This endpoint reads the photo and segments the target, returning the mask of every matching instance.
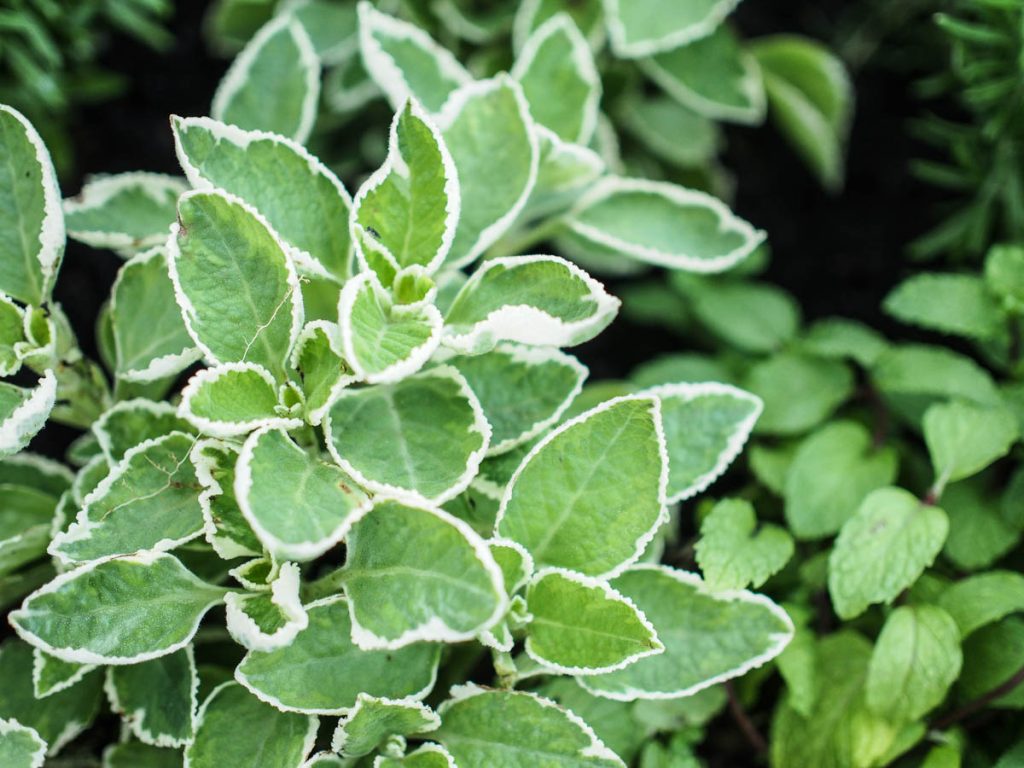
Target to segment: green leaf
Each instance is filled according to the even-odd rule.
[[[971,571],[989,567],[997,560],[1015,548],[1021,537],[1021,530],[1009,523],[999,507],[999,500],[980,482],[968,481],[954,484],[946,488],[942,495],[942,505],[949,518],[949,532],[942,554],[961,570]]]
[[[807,540],[819,539],[837,533],[854,514],[868,494],[895,481],[898,467],[898,455],[891,446],[874,446],[868,430],[859,423],[843,420],[828,423],[807,437],[799,444],[785,477],[784,495],[786,522],[796,538]]]
[[[640,611],[629,600],[602,581],[561,569],[546,569],[534,577],[526,590],[527,608],[532,617],[527,630],[526,653],[543,666],[564,674],[592,675],[622,669],[642,658],[661,653],[664,649],[651,625]]]
[[[197,692],[199,682],[191,645],[174,653],[135,665],[109,667],[107,674],[106,689],[113,711],[120,714],[137,738],[149,745],[160,747],[183,747],[193,738],[196,726]]]
[[[481,355],[456,357],[449,361],[463,376],[479,400],[485,416],[493,430],[488,455],[505,453],[533,439],[557,422],[581,390],[588,371],[576,358],[549,347],[528,347],[501,342],[491,351]]]
[[[821,44],[809,39],[791,35],[779,35],[757,40],[750,48],[760,65],[773,119],[784,136],[817,176],[826,189],[835,190],[841,187],[844,173],[844,150],[853,108],[853,94],[850,79],[840,59]]]
[[[947,398],[958,397],[984,405],[1001,405],[1001,399],[990,374],[968,357],[941,347],[916,344],[907,344],[891,347],[879,356],[871,372],[876,386],[887,394],[906,396]]]
[[[107,747],[103,754],[103,768],[138,768],[142,766],[149,768],[180,768],[182,761],[181,751],[150,746],[136,741],[113,744]]]
[[[102,699],[102,678],[100,674],[87,674],[80,684],[42,699],[34,697],[32,648],[14,639],[8,639],[0,648],[0,720],[11,719],[35,730],[47,745],[47,756],[51,757],[59,753],[63,747],[88,728],[99,713]]]
[[[605,161],[591,149],[559,139],[553,131],[541,125],[535,125],[534,129],[538,139],[539,155],[537,178],[526,205],[520,215],[520,219],[525,221],[552,215],[570,207],[584,190],[605,171]]]
[[[755,59],[743,49],[735,33],[727,25],[720,25],[709,35],[640,61],[641,70],[679,103],[699,114],[708,118],[746,124],[757,124],[763,121],[766,108],[764,87],[759,67]]]
[[[743,352],[770,353],[780,348],[796,334],[800,321],[800,308],[789,294],[772,285],[748,281],[731,279],[727,280],[703,280],[685,292],[691,308],[699,321],[713,333]]]
[[[36,648],[33,651],[33,669],[32,673],[33,693],[36,699],[42,699],[70,688],[80,682],[91,672],[97,668],[93,665],[65,662]]]
[[[570,232],[596,246],[617,251],[635,260],[668,268],[701,273],[723,272],[742,261],[764,240],[765,234],[736,216],[719,200],[705,193],[669,183],[636,178],[622,178],[609,176],[594,184],[567,217]]]
[[[122,400],[105,411],[93,424],[91,428],[104,457],[112,468],[121,461],[127,452],[145,441],[163,437],[175,431],[189,433],[193,430],[191,426],[177,415],[175,407],[169,403],[138,398],[130,400]]]
[[[125,555],[141,550],[167,551],[201,535],[203,528],[203,518],[199,501],[200,485],[189,457],[196,438],[179,432],[146,441],[128,451],[124,457],[86,497],[74,523],[54,537],[49,552],[65,563],[79,563],[115,555]]]
[[[703,572],[705,581],[712,590],[742,589],[748,586],[759,587],[771,576],[783,568],[792,556],[794,549],[793,539],[785,529],[773,524],[764,524],[759,526],[753,506],[741,499],[726,499],[717,503],[701,525],[701,536],[696,545],[696,558]]]
[[[638,94],[624,103],[617,117],[622,128],[632,134],[656,157],[683,169],[704,166],[715,159],[722,143],[720,130],[715,122],[683,106],[670,97],[659,95],[646,96]],[[682,131],[688,137],[686,142],[676,141]]]
[[[330,406],[344,388],[355,382],[356,378],[347,362],[341,349],[340,331],[337,324],[321,320],[309,322],[302,330],[293,350],[291,365],[298,371],[306,404],[306,419],[315,426],[320,424]]]
[[[288,353],[302,326],[303,310],[298,278],[284,244],[260,214],[239,199],[219,191],[196,191],[184,194],[179,201],[177,223],[168,242],[168,265],[176,296],[190,334],[212,363],[249,362],[262,365],[279,378],[283,378],[283,369]]]
[[[276,559],[302,562],[315,559],[337,545],[346,535],[356,519],[369,508],[369,499],[340,468],[313,455],[295,444],[283,430],[265,426],[248,437],[238,459],[234,488],[237,501],[242,513],[263,545]]]
[[[308,614],[300,602],[300,576],[298,567],[293,563],[285,563],[278,568],[274,564],[267,580],[270,584],[270,592],[261,591],[256,594],[231,593],[225,596],[227,629],[234,640],[247,649],[258,651],[270,651],[289,645],[301,631],[308,626]],[[237,569],[231,572],[240,581],[244,582]],[[261,585],[262,590],[266,590],[266,585]]]
[[[168,277],[166,257],[162,248],[155,248],[135,257],[121,267],[112,289],[110,312],[115,357],[114,372],[119,379],[135,382],[153,381],[176,374],[200,359],[201,355],[188,333],[175,298],[173,285]],[[167,227],[174,218],[173,208]]]
[[[693,384],[668,384],[649,388],[638,394],[657,397],[660,403],[668,457],[669,473],[667,492],[669,503],[687,499],[703,491],[721,475],[739,454],[760,414],[762,407],[760,400],[746,392],[726,384],[705,382]]]
[[[739,0],[694,0],[681,7],[672,0],[605,0],[604,4],[609,34],[613,51],[620,58],[639,58],[675,48],[705,37],[714,31],[737,4]]]
[[[743,388],[758,397],[764,402],[764,411],[755,427],[755,432],[767,434],[790,435],[805,432],[822,422],[854,392],[853,374],[845,363],[834,360],[820,359],[786,351],[755,364],[748,372],[743,381]]]
[[[570,262],[551,256],[520,256],[489,259],[478,268],[462,288],[447,312],[444,344],[460,352],[474,354],[486,353],[502,340],[541,346],[570,347],[588,341],[604,330],[614,318],[620,305],[619,301],[607,293],[602,285]]]
[[[588,42],[594,51],[598,51],[605,45],[606,33],[601,0],[525,0],[519,3],[513,22],[512,37],[513,49],[517,52],[522,49],[530,35],[546,21],[562,12],[568,13],[580,30],[586,35]]]
[[[825,766],[878,766],[890,764],[885,756],[899,737],[904,726],[876,715],[867,708],[864,699],[864,684],[871,654],[871,645],[862,637],[848,629],[827,636],[820,641],[816,649],[817,662],[815,667],[820,693],[810,714],[801,714],[785,698],[776,713],[772,728],[771,751],[772,765],[794,768],[821,768]]]
[[[0,376],[11,376],[20,370],[23,360],[23,350],[27,340],[25,330],[25,317],[23,311],[9,298],[0,293]]]
[[[806,351],[814,355],[831,358],[850,358],[866,368],[871,368],[887,347],[885,339],[879,334],[861,323],[841,318],[827,318],[813,323],[807,330],[800,346]]]
[[[459,768],[491,768],[498,765],[509,768],[531,768],[542,765],[556,766],[622,768],[625,764],[599,740],[588,725],[576,715],[551,701],[527,692],[488,690],[469,685],[452,688],[452,697],[440,706],[442,727],[432,735],[448,749]]]
[[[76,197],[65,200],[62,205],[68,237],[95,248],[110,249],[124,255],[129,255],[166,242],[169,225],[175,220],[177,198],[189,188],[183,179],[156,173],[135,172],[90,178]]]
[[[348,226],[351,201],[345,188],[333,172],[297,142],[261,131],[247,131],[203,117],[182,118],[173,116],[171,122],[179,162],[191,184],[198,189],[220,188],[246,201],[261,213],[283,240],[299,251],[294,255],[298,266],[317,275],[325,273],[337,280],[343,280],[349,276],[352,246]],[[307,201],[302,205],[295,205],[296,200]]]
[[[452,367],[440,366],[393,384],[343,391],[330,409],[324,424],[327,447],[339,465],[362,486],[372,491],[425,499],[440,503],[454,497],[468,485],[489,445],[490,431],[479,404],[463,378]]]
[[[461,198],[461,207],[455,238],[447,258],[448,266],[457,267],[471,263],[509,229],[526,203],[537,179],[539,152],[538,141],[526,99],[519,84],[505,74],[491,79],[468,83],[452,94],[437,117],[437,122],[456,166]]]
[[[991,247],[986,256],[984,268],[984,278],[989,290],[1001,297],[1005,308],[1019,313],[1024,306],[1024,248],[1011,244],[999,244]]]
[[[361,242],[366,243],[396,271],[412,265],[422,266],[429,274],[436,271],[443,263],[451,247],[460,215],[461,202],[458,177],[454,162],[439,131],[416,102],[409,102],[394,118],[391,127],[387,160],[361,187],[354,200],[353,221],[365,234]]]
[[[230,765],[234,768],[267,768],[274,766],[297,768],[312,750],[316,737],[318,722],[316,717],[280,711],[258,700],[237,683],[227,682],[215,689],[199,710],[198,725],[195,737],[185,750],[184,762],[185,768],[219,768]]]
[[[361,693],[349,714],[339,724],[332,739],[331,749],[346,757],[361,757],[371,753],[393,735],[404,736],[432,731],[439,727],[441,721],[433,711],[419,702],[406,700],[395,700],[370,696]]]
[[[508,595],[512,595],[527,583],[534,571],[534,563],[528,551],[518,543],[498,538],[494,538],[487,542],[492,555],[502,572],[505,590]]]
[[[42,429],[56,401],[57,381],[52,371],[48,370],[35,388],[31,390],[0,382],[0,457],[17,453],[27,446],[31,439]]]
[[[941,703],[950,687],[959,675],[963,661],[957,624],[950,615],[940,608],[928,605],[898,607],[888,617],[882,629],[871,657],[865,689],[867,706],[878,715],[894,722],[905,722],[921,718]]]
[[[904,489],[889,487],[875,490],[867,496],[855,514],[843,525],[829,559],[828,587],[837,614],[844,619],[855,618],[872,604],[890,603],[905,589],[911,586],[941,550],[948,531],[948,520],[945,512],[937,507],[925,504]]]
[[[190,459],[194,466],[197,480],[203,487],[199,499],[204,521],[204,536],[217,554],[224,559],[248,556],[255,557],[262,555],[262,544],[245,519],[235,497],[234,490],[235,470],[239,449],[236,445],[206,438],[197,442],[190,453]]]
[[[283,416],[277,385],[271,373],[261,365],[250,363],[228,363],[212,368],[203,369],[192,376],[182,393],[182,401],[179,407],[179,414],[204,435],[225,438],[243,436],[257,428],[266,426],[293,429],[302,425],[300,420]]]
[[[221,81],[214,95],[210,114],[215,119],[244,129],[270,131],[304,144],[315,122],[320,90],[320,64],[310,38],[300,23],[290,14],[280,14],[260,29],[236,58]]]
[[[588,144],[596,128],[601,94],[601,81],[588,44],[579,29],[568,14],[560,13],[540,25],[529,37],[519,53],[511,73],[521,84],[534,120],[552,130],[561,140],[582,145]]]
[[[497,622],[508,608],[502,573],[485,542],[465,523],[436,508],[414,506],[385,499],[354,524],[346,542],[348,555],[343,575],[344,588],[350,602],[353,641],[363,649],[400,648],[416,641],[458,642],[470,639]]]
[[[329,0],[306,0],[288,8],[306,31],[321,62],[326,65],[336,64],[356,54],[358,45],[357,34],[357,17],[356,8],[351,3],[339,4]]]
[[[982,408],[968,403],[956,401],[932,405],[925,414],[923,422],[924,435],[938,483],[942,486],[978,473],[1007,453],[1019,437],[1017,423],[1008,412],[1002,409]]]
[[[341,346],[344,353],[344,358],[357,376],[366,383],[389,383],[398,381],[415,373],[428,361],[440,342],[443,319],[439,311],[428,299],[409,304],[395,303],[381,286],[373,272],[363,272],[349,280],[342,291],[339,303],[339,319]]]
[[[309,626],[299,633],[291,644],[268,652],[250,651],[236,670],[236,678],[261,699],[282,710],[318,714],[347,715],[356,705],[360,694],[393,699],[423,699],[434,686],[441,646],[422,643],[395,650],[366,651],[357,647],[350,638],[352,625],[347,601],[339,595],[309,604],[306,608],[309,616]]]
[[[57,500],[66,491],[70,489],[74,476],[70,470],[61,463],[37,454],[24,451],[20,453],[0,459],[0,483],[18,484],[38,490]]]
[[[709,593],[696,575],[662,566],[637,565],[613,580],[612,587],[631,600],[652,624],[665,648],[664,652],[641,660],[621,670],[602,675],[579,678],[580,685],[595,695],[618,700],[682,698],[761,666],[779,654],[792,638],[794,626],[785,611],[763,596],[745,591],[735,591],[716,594]]]
[[[12,483],[0,484],[0,493],[3,500],[0,504],[0,575],[5,575],[44,555],[53,526],[57,499],[37,489]]]
[[[28,597],[20,609],[9,614],[9,620],[20,636],[50,654],[69,662],[100,664],[135,664],[172,653],[186,645],[194,635],[204,614],[221,600],[226,590],[204,583],[186,569],[174,556],[165,553],[141,552],[131,556],[104,558],[60,575]]]
[[[370,2],[359,2],[359,40],[362,58],[368,72],[387,97],[393,109],[400,109],[410,97],[415,98],[432,114],[440,111],[449,95],[459,87],[472,81],[471,76],[450,52],[440,46],[422,29],[414,25],[377,11]]]
[[[959,701],[970,702],[989,694],[1013,678],[1024,665],[1024,621],[1012,615],[976,631],[965,641],[963,649],[964,667],[956,686],[956,696]],[[1024,691],[1018,686],[1003,695],[988,701],[987,709],[1024,709]]]
[[[533,447],[514,474],[503,496],[495,530],[502,536],[524,545],[539,566],[564,567],[590,576],[617,572],[637,559],[658,528],[667,520],[665,494],[668,461],[658,402],[650,397],[621,397],[605,403],[561,425]]]
[[[15,720],[0,720],[0,763],[9,768],[42,768],[47,750],[47,744],[34,729],[20,724]]]
[[[919,273],[901,283],[885,298],[884,307],[888,314],[906,323],[941,332],[984,340],[993,336],[1004,326],[1004,318],[981,277],[962,274]]]
[[[65,244],[65,228],[57,179],[49,154],[41,138],[27,119],[18,111],[6,105],[0,105],[0,180],[0,253],[5,254],[0,261],[0,292],[27,304],[39,306],[48,300],[63,256]]]
[[[965,638],[978,629],[995,622],[1010,614],[1024,611],[1024,576],[1014,571],[993,571],[970,576],[954,583],[939,596],[938,605],[952,617],[958,626],[961,637]]]

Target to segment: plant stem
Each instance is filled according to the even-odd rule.
[[[304,585],[302,592],[303,603],[310,602],[336,594],[340,592],[347,574],[343,566],[314,581]]]
[[[732,681],[728,681],[724,684],[728,697],[729,709],[734,719],[748,741],[758,754],[764,754],[767,750],[767,744],[765,739],[750,719],[737,695]]]
[[[944,730],[972,715],[997,699],[1007,694],[1024,682],[1024,666],[1016,674],[1003,683],[960,708],[938,719],[931,724],[931,728],[938,730]]]

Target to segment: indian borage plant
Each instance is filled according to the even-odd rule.
[[[772,659],[792,636],[789,617],[766,598],[741,590],[709,592],[696,575],[657,564],[670,504],[701,492],[736,457],[761,408],[758,399],[727,385],[669,386],[609,400],[579,396],[586,369],[560,349],[592,338],[613,319],[619,303],[582,270],[552,255],[489,257],[463,279],[458,273],[511,225],[516,209],[542,191],[537,128],[517,80],[500,77],[459,87],[434,115],[412,101],[393,120],[388,162],[349,200],[339,181],[294,139],[206,118],[173,119],[176,147],[191,190],[171,179],[136,175],[97,180],[61,212],[46,155],[31,126],[11,110],[3,150],[21,173],[9,177],[6,231],[22,232],[3,256],[10,307],[26,317],[37,304],[57,316],[47,293],[21,294],[17,287],[47,266],[65,218],[74,237],[128,254],[99,325],[99,345],[117,386],[71,455],[82,466],[74,475],[22,452],[9,460],[3,555],[34,545],[19,561],[4,561],[5,601],[17,600],[45,569],[44,548],[59,572],[9,616],[18,636],[0,649],[2,745],[14,765],[39,765],[90,726],[105,699],[125,720],[127,737],[104,752],[109,765],[261,765],[536,765],[622,765],[566,700],[600,724],[602,701],[651,732],[680,716],[673,703]],[[309,61],[298,25],[276,22],[225,79],[214,112],[237,123],[256,118],[252,97],[260,72],[295,78],[266,88],[276,108],[261,113],[294,138],[308,129]],[[48,397],[26,411],[21,390],[3,420],[20,450],[56,399],[78,394],[47,374]],[[738,250],[733,231],[747,226],[700,196],[687,199],[697,230],[725,238],[716,247]],[[163,401],[179,372],[205,361],[173,403]],[[482,672],[476,660],[491,651],[494,672]],[[165,244],[158,235],[176,217]]]

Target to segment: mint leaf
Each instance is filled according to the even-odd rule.
[[[785,351],[756,364],[748,371],[742,383],[743,388],[760,398],[764,404],[764,411],[755,428],[757,433],[788,435],[804,432],[818,425],[849,397],[854,387],[852,372],[846,364],[839,361],[815,358],[793,352]]]
[[[1024,611],[1024,576],[1014,571],[991,571],[970,576],[953,584],[940,595],[938,603],[955,621],[964,639],[976,630],[999,620],[1009,614]]]
[[[748,502],[737,499],[727,499],[719,502],[701,524],[701,536],[696,545],[696,558],[704,574],[705,581],[713,590],[741,589],[748,586],[759,587],[772,575],[780,570],[792,556],[794,549],[793,538],[782,528],[772,524],[759,525],[754,510]]]
[[[925,438],[938,484],[943,486],[948,482],[954,482],[978,473],[1006,454],[1019,437],[1016,421],[1005,410],[979,407],[968,403],[954,402],[932,405],[924,415],[923,425]]]
[[[887,313],[906,323],[942,332],[984,340],[993,336],[1002,327],[1004,320],[982,278],[969,275],[929,273],[920,273],[899,284],[885,299],[884,306]]]

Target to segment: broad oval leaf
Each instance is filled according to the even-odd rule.
[[[581,768],[624,768],[622,760],[606,747],[582,719],[548,699],[527,692],[490,690],[469,685],[452,688],[452,698],[442,704],[439,711],[442,718],[441,728],[431,735],[447,748],[460,768],[492,768],[499,765],[511,768],[532,768],[539,765]]]
[[[290,14],[284,13],[274,18],[259,30],[236,58],[220,83],[214,96],[210,114],[214,119],[243,128],[269,131],[305,143],[315,122],[320,90],[320,63],[309,37],[302,25]]]
[[[361,757],[369,754],[392,736],[404,736],[436,730],[440,725],[440,719],[430,708],[416,701],[374,697],[361,693],[351,711],[339,724],[332,738],[332,750],[346,757]]]
[[[547,569],[536,575],[528,586],[526,594],[527,608],[532,617],[527,628],[526,653],[543,666],[564,674],[590,675],[608,672],[626,667],[642,658],[660,653],[664,650],[653,627],[631,601],[602,581],[561,569]]]
[[[713,382],[692,384],[667,384],[643,390],[640,394],[657,397],[660,402],[669,464],[668,503],[684,500],[702,492],[722,474],[741,452],[762,410],[760,398],[730,385]]]
[[[940,485],[957,481],[978,473],[1007,453],[1020,436],[1017,422],[1006,409],[980,407],[970,403],[954,401],[932,405],[925,414],[923,420],[924,435],[937,481]]]
[[[242,513],[263,545],[276,559],[302,562],[315,559],[337,545],[345,536],[353,524],[370,506],[369,499],[336,464],[322,460],[296,445],[282,429],[265,427],[250,435],[240,453],[235,471],[234,492]]]
[[[489,456],[505,453],[532,439],[557,422],[581,390],[588,371],[576,358],[549,347],[527,347],[502,342],[489,352],[481,355],[455,357],[448,363],[458,369],[478,399],[492,431],[491,445],[488,450]]]
[[[47,744],[34,729],[23,725],[12,719],[8,720],[0,719],[0,763],[9,768],[42,768],[44,763],[47,749]]]
[[[272,766],[284,768],[298,768],[313,749],[319,723],[316,717],[280,711],[262,702],[237,683],[227,682],[215,689],[200,708],[195,738],[186,748],[184,756],[184,768],[222,768],[229,765],[235,768],[268,768]],[[239,738],[239,734],[245,734],[245,738]]]
[[[460,215],[461,199],[458,177],[454,162],[439,131],[416,102],[409,102],[394,118],[390,130],[388,155],[384,164],[362,185],[353,203],[352,224],[361,228],[372,241],[369,246],[384,257],[395,271],[418,264],[429,273],[436,271],[443,263],[451,247]],[[365,260],[360,248],[357,253]]]
[[[0,381],[0,457],[16,453],[23,449],[42,428],[55,404],[57,392],[57,381],[53,372],[48,369],[34,389],[28,390]]]
[[[740,0],[692,0],[681,6],[673,0],[604,0],[605,15],[613,51],[620,58],[637,58],[672,49],[705,37],[713,32],[736,6]]]
[[[268,652],[250,651],[236,670],[236,678],[259,698],[282,710],[327,715],[347,715],[356,705],[360,694],[396,699],[423,699],[433,688],[440,656],[440,645],[422,643],[395,650],[365,651],[351,641],[351,622],[347,601],[339,595],[312,603],[306,606],[310,624],[288,645]]]
[[[368,383],[394,383],[413,374],[425,364],[440,343],[443,320],[439,311],[428,299],[411,304],[403,304],[393,301],[381,286],[372,272],[363,272],[348,281],[342,291],[339,301],[339,323],[341,342],[345,359],[358,377]]]
[[[725,271],[748,257],[765,239],[765,234],[734,214],[718,199],[708,194],[669,183],[631,178],[607,177],[593,186],[569,214],[567,224],[573,234],[601,248],[617,251],[639,261],[669,268],[701,273],[713,273]]]
[[[146,744],[159,747],[183,747],[195,736],[198,678],[192,647],[187,646],[177,652],[135,665],[111,666],[107,671],[106,691],[113,711],[120,714],[135,736]]]
[[[546,21],[561,12],[568,13],[579,29],[584,33],[591,48],[596,52],[603,48],[606,41],[606,31],[601,0],[523,0],[518,5],[512,28],[512,47],[515,52],[521,51],[530,35]]]
[[[588,341],[607,327],[618,311],[621,302],[606,292],[602,285],[573,264],[559,257],[537,255],[493,258],[480,265],[459,292],[446,314],[444,344],[462,353],[479,354],[490,350],[500,341],[512,341],[531,345],[569,347]]]
[[[154,248],[133,258],[121,267],[112,289],[110,315],[114,346],[115,374],[119,379],[135,382],[148,382],[175,375],[201,358],[201,353],[188,333],[175,297],[174,287],[168,276],[166,257],[163,248]],[[166,230],[175,216],[173,207],[161,239],[166,241]]]
[[[131,556],[100,559],[60,575],[27,597],[20,609],[11,613],[8,619],[20,636],[33,645],[65,661],[98,664],[135,664],[172,653],[186,645],[194,635],[204,614],[221,601],[226,590],[203,582],[185,568],[174,556],[165,553],[141,552]]]
[[[20,112],[6,105],[0,105],[0,229],[0,253],[5,254],[0,261],[0,292],[30,305],[40,306],[49,299],[65,249],[65,227],[58,184],[50,156],[42,140],[32,125]]]
[[[630,599],[652,624],[665,648],[663,653],[643,659],[623,669],[603,675],[577,678],[581,685],[596,695],[618,700],[682,698],[761,666],[781,653],[793,636],[793,624],[785,611],[764,596],[744,591],[708,593],[696,575],[663,566],[640,564],[612,581],[612,587]]]
[[[945,542],[949,527],[947,515],[942,509],[924,503],[902,488],[888,487],[876,490],[866,497],[857,512],[842,528],[829,558],[828,587],[836,613],[843,619],[855,618],[872,604],[891,602],[905,589],[914,583],[927,566],[932,563]]]
[[[495,530],[503,537],[524,545],[538,565],[562,567],[588,575],[614,574],[638,558],[659,527],[667,520],[665,493],[668,475],[668,462],[658,400],[650,397],[627,396],[613,399],[565,423],[533,447],[516,470],[503,495]]]
[[[183,179],[156,173],[135,172],[90,178],[78,195],[62,202],[68,237],[96,248],[108,248],[126,255],[161,245],[166,241],[169,226],[175,219],[177,198],[189,188]]]
[[[437,122],[456,166],[461,198],[460,214],[456,235],[447,259],[448,266],[459,267],[472,262],[509,229],[525,205],[537,179],[539,151],[537,136],[521,86],[506,74],[491,79],[469,83],[451,94],[437,118]]]
[[[261,213],[283,240],[299,251],[298,266],[312,267],[313,271],[324,271],[336,280],[344,280],[349,274],[352,247],[348,227],[351,202],[348,193],[335,174],[301,145],[284,137],[262,131],[248,131],[204,117],[183,118],[174,116],[171,122],[178,159],[191,184],[198,189],[220,188],[246,201]],[[302,205],[295,205],[296,200],[307,201]]]
[[[937,604],[951,616],[958,626],[961,635],[964,639],[978,629],[997,621],[1012,613],[1024,611],[1024,575],[1014,571],[995,570],[973,575],[954,583],[940,595]]]
[[[105,411],[93,424],[91,428],[103,456],[112,467],[118,464],[129,450],[148,440],[164,437],[173,432],[192,433],[192,427],[177,415],[177,409],[170,403],[136,398],[129,400],[122,400]]]
[[[259,427],[267,426],[293,429],[302,425],[300,420],[283,415],[277,385],[271,373],[261,365],[250,363],[229,363],[199,371],[189,381],[182,393],[178,414],[205,435],[226,438],[244,435]]]
[[[286,247],[262,216],[242,200],[221,191],[194,191],[181,196],[178,207],[178,223],[172,226],[172,235],[168,242],[168,265],[177,300],[190,334],[212,363],[249,362],[261,364],[281,379],[290,348],[302,328],[303,308],[298,278]]]
[[[469,640],[496,623],[508,608],[503,576],[486,543],[467,524],[438,509],[386,500],[378,503],[352,527],[347,540],[348,555],[342,577],[352,617],[352,638],[359,647],[367,649],[400,648],[415,642],[457,642]]]
[[[596,129],[601,91],[601,82],[589,45],[569,15],[561,12],[545,22],[532,33],[520,52],[511,73],[520,83],[534,119],[551,130],[562,140],[581,145],[588,144]]]
[[[742,49],[738,39],[728,26],[722,25],[709,35],[680,47],[660,53],[640,63],[641,69],[668,94],[684,106],[705,117],[747,124],[758,124],[764,119],[766,105],[764,87],[757,61]]]
[[[982,341],[996,336],[1005,322],[1003,312],[981,276],[962,274],[921,272],[902,282],[885,297],[884,306],[886,313],[905,323],[944,333],[965,336]]]
[[[438,503],[452,498],[467,487],[488,447],[491,431],[477,400],[460,374],[449,366],[440,366],[392,384],[343,391],[330,409],[324,423],[327,447],[339,465],[361,485],[372,491],[429,500]]]
[[[189,458],[196,438],[178,431],[168,435],[146,441],[129,450],[115,467],[86,497],[74,523],[54,538],[48,551],[65,563],[77,563],[144,550],[169,550],[201,535],[204,526],[199,494],[202,489]]]
[[[385,94],[394,110],[400,109],[411,96],[431,112],[439,111],[450,93],[472,80],[471,76],[450,52],[440,46],[425,32],[417,26],[377,11],[369,1],[359,3],[359,40],[362,59],[367,71]]]

